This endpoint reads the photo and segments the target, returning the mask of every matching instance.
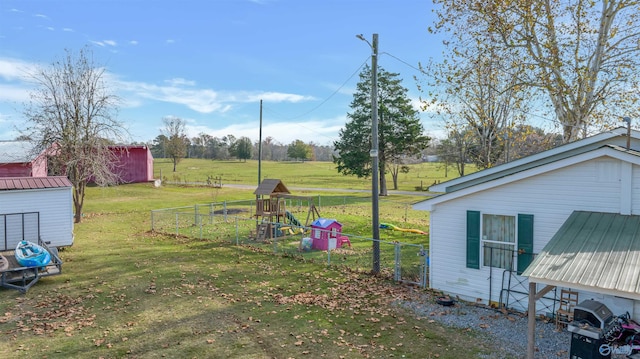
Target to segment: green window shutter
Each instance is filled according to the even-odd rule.
[[[533,215],[525,214],[518,214],[518,226],[517,241],[518,245],[517,268],[517,274],[520,275],[529,265],[533,259],[533,242],[534,238],[533,233],[534,228],[533,225]]]
[[[467,222],[466,261],[466,267],[469,268],[480,269],[480,211],[467,211]]]

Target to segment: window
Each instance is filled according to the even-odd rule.
[[[466,228],[466,268],[480,269],[481,258],[484,266],[492,266],[517,271],[517,274],[521,274],[533,260],[534,224],[534,216],[530,214],[517,214],[517,234],[516,230],[516,216],[482,214],[478,211],[468,210]],[[513,268],[512,253],[517,250],[517,268]]]
[[[487,214],[483,214],[482,219],[482,236],[481,247],[483,250],[483,265],[511,270],[513,263],[513,254],[516,249],[516,235],[515,216],[511,216]]]

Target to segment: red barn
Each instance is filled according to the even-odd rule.
[[[32,143],[28,141],[0,141],[0,177],[47,177],[47,164],[46,151],[38,152],[35,151]]]
[[[121,183],[127,183],[146,182],[153,181],[153,157],[148,146],[142,145],[123,146],[109,146],[109,149],[116,155],[118,159],[113,168],[114,173],[118,174]]]

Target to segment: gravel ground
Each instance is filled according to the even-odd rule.
[[[464,329],[470,328],[487,335],[487,340],[493,341],[500,350],[490,355],[479,357],[485,359],[526,358],[527,348],[527,317],[522,313],[505,313],[483,306],[462,302],[456,302],[454,306],[449,307],[438,304],[430,297],[422,301],[404,302],[404,306],[414,311],[417,315],[432,319],[445,325]],[[571,334],[565,330],[557,331],[554,322],[546,322],[542,320],[536,320],[536,349],[535,358],[551,359],[556,358],[569,358]]]

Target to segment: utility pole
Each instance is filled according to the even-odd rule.
[[[372,42],[370,43],[361,35],[356,35],[357,38],[369,44],[372,50],[372,66],[371,107],[372,129],[370,157],[372,158],[372,231],[373,247],[372,274],[379,274],[380,270],[380,249],[379,206],[379,149],[378,128],[377,79],[378,39],[378,34],[374,33],[372,36]]]
[[[258,156],[258,186],[260,185],[261,179],[261,168],[262,148],[262,98],[260,101],[260,114],[259,135],[259,142],[258,147],[259,151]]]

